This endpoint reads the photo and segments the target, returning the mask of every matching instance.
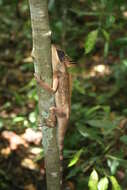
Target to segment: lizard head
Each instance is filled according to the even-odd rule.
[[[64,61],[64,52],[60,50],[58,50],[53,44],[52,47],[52,61],[53,71],[58,72],[59,71],[63,73],[66,72],[66,67]]]
[[[58,71],[62,73],[66,73],[69,68],[73,68],[74,66],[74,65],[70,58],[66,55],[64,51],[63,51],[59,48],[58,48],[54,45],[52,45],[52,59],[53,71],[57,72]]]

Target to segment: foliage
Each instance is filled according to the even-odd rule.
[[[126,26],[127,14],[127,4],[125,0],[98,0],[94,1],[90,0],[77,0],[79,1],[65,0],[49,0],[49,13],[52,32],[52,42],[59,44],[76,63],[76,67],[71,70],[73,77],[72,106],[69,128],[65,138],[64,161],[65,159],[64,171],[65,179],[70,185],[70,181],[74,185],[76,189],[80,190],[94,187],[94,189],[108,189],[116,190],[125,189],[127,185],[127,163],[126,158],[127,146],[127,104],[126,100],[127,88],[127,60],[126,56],[127,48]],[[16,1],[0,0],[0,12],[1,18],[0,23],[1,27],[0,36],[1,57],[0,74],[1,83],[0,90],[0,131],[8,130],[12,130],[19,134],[27,128],[37,129],[38,116],[37,101],[37,97],[35,83],[33,76],[33,66],[30,54],[32,45],[31,41],[31,30],[28,4],[25,0],[21,1]],[[18,155],[22,155],[22,151],[12,158],[10,155],[5,164],[1,156],[0,189],[14,189],[18,187],[11,183],[15,175],[12,171],[10,176],[5,168],[9,160],[15,160]],[[43,155],[40,155],[39,161],[43,159]],[[0,151],[2,150],[2,142],[1,144]],[[20,180],[18,186],[21,186]],[[93,169],[95,170],[90,174]]]
[[[95,31],[90,32],[87,37],[86,39],[85,46],[85,53],[87,54],[91,52],[91,51],[94,47],[96,43],[98,34],[98,30],[93,30]]]
[[[88,185],[90,190],[97,190],[98,180],[98,175],[96,171],[94,169],[92,173],[91,173]]]
[[[121,188],[118,183],[115,177],[113,176],[106,177],[102,177],[99,181],[98,176],[98,175],[96,171],[94,169],[90,176],[89,181],[89,185],[88,183],[89,189],[90,190],[106,190],[110,187],[109,186],[109,179],[111,183],[111,187],[110,188],[112,188],[112,190],[121,190]]]

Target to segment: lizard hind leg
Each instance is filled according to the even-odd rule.
[[[49,116],[46,120],[46,123],[48,127],[56,127],[56,117],[53,111],[49,109]]]
[[[57,116],[61,118],[66,117],[66,113],[64,112],[63,108],[52,107],[51,106],[50,111],[56,115]]]

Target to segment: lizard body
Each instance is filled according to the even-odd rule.
[[[42,87],[50,92],[55,93],[55,101],[56,107],[51,107],[50,109],[50,113],[52,113],[56,116],[57,120],[58,127],[57,134],[58,143],[60,155],[60,160],[64,159],[63,158],[62,153],[64,141],[65,132],[66,132],[70,114],[71,100],[71,76],[67,68],[71,65],[69,59],[65,56],[64,52],[58,49],[53,45],[52,46],[52,60],[53,78],[53,83],[52,87],[51,87],[42,80],[35,74],[35,77],[37,81]]]
[[[70,75],[67,70],[67,64],[69,64],[68,60],[65,60],[65,55],[62,55],[62,51],[56,49],[55,46],[52,46],[52,60],[53,72],[58,74],[57,75],[59,84],[58,83],[58,88],[55,94],[55,101],[57,110],[60,110],[57,112],[59,112],[57,116],[58,130],[58,134],[57,132],[58,138],[58,142],[60,154],[61,160],[62,158],[62,153],[64,141],[65,132],[66,132],[69,119],[70,113],[71,96],[70,81]],[[59,115],[61,112],[61,116]],[[63,118],[62,116],[63,114]]]

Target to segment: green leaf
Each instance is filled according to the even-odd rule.
[[[81,135],[85,137],[87,137],[93,140],[95,140],[99,143],[101,143],[102,140],[99,136],[97,132],[97,129],[96,131],[92,129],[88,128],[84,126],[78,126],[77,128]]]
[[[113,122],[108,120],[90,120],[86,122],[93,127],[102,128],[110,129],[114,129],[116,126],[117,125],[113,124]]]
[[[80,82],[81,81],[75,80],[74,83],[74,87],[76,91],[84,95],[85,93],[84,85],[83,87]]]
[[[109,15],[106,20],[106,27],[110,27],[114,24],[116,20],[114,16],[113,15]]]
[[[127,145],[127,135],[122,135],[124,136],[120,137],[120,140]]]
[[[4,125],[4,123],[2,119],[0,117],[0,127],[1,129]]]
[[[35,112],[31,112],[29,115],[29,119],[31,123],[35,123],[36,119],[36,113]]]
[[[48,10],[51,11],[53,10],[55,2],[55,0],[50,0],[48,4]]]
[[[122,61],[124,66],[127,67],[127,59],[125,59]]]
[[[14,118],[13,121],[14,123],[21,122],[25,120],[25,118],[21,116],[18,116]]]
[[[110,35],[106,30],[102,29],[102,31],[103,35],[107,42],[108,41],[110,40]]]
[[[90,53],[93,49],[96,43],[98,35],[98,30],[93,30],[95,31],[91,31],[86,38],[84,48],[85,48],[85,52],[86,54]]]
[[[81,172],[81,167],[73,167],[75,168],[71,169],[69,173],[66,177],[66,179],[69,179],[75,176],[80,172]]]
[[[96,171],[97,170],[93,170],[90,176],[88,184],[89,188],[89,190],[97,190],[98,180],[98,175]]]
[[[110,176],[110,178],[112,185],[112,190],[121,190],[121,188],[116,179],[114,176]]]
[[[124,164],[122,165],[127,165],[127,161],[124,159],[122,159],[123,155],[122,157],[118,156],[115,156],[107,154],[106,157],[113,160],[117,160],[118,162]]]
[[[109,50],[109,42],[106,42],[104,45],[104,57],[107,57]]]
[[[83,149],[80,149],[80,150],[76,152],[76,153],[73,157],[72,159],[68,165],[68,167],[70,167],[76,164],[80,157],[83,151]]]
[[[98,190],[107,190],[108,188],[108,182],[109,184],[107,177],[103,177],[105,178],[101,178],[98,184]]]
[[[116,160],[110,160],[108,159],[107,163],[110,169],[112,175],[114,175],[116,172],[118,165],[119,167],[119,162]]]
[[[98,110],[102,108],[100,107],[102,106],[99,105],[95,106],[87,110],[85,114],[87,118],[90,114],[91,115]]]
[[[115,45],[120,45],[118,46],[123,45],[127,45],[127,37],[125,36],[126,37],[121,37],[116,39],[113,43]]]

